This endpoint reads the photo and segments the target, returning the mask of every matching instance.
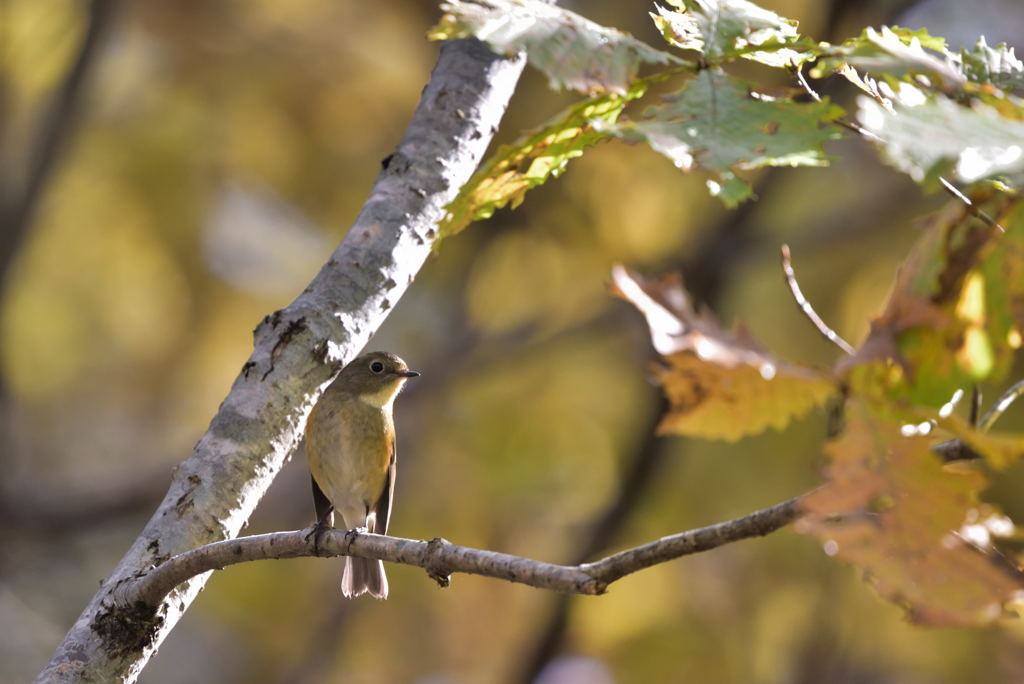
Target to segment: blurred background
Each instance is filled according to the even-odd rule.
[[[172,468],[189,454],[251,349],[251,331],[263,315],[286,304],[305,286],[353,221],[385,157],[400,138],[438,53],[423,35],[441,13],[426,1],[271,0],[0,0],[0,429],[0,682],[32,678],[164,495]],[[925,214],[944,202],[879,164],[862,141],[848,138],[831,146],[838,163],[826,170],[781,170],[752,175],[760,200],[728,212],[706,195],[701,176],[681,176],[669,161],[642,147],[603,144],[511,211],[443,243],[370,346],[395,351],[424,374],[397,401],[400,470],[391,532],[405,537],[434,537],[555,562],[574,562],[768,506],[816,485],[824,416],[732,445],[652,436],[662,404],[646,370],[653,357],[641,316],[606,293],[609,266],[620,261],[649,274],[680,269],[693,293],[728,322],[742,319],[763,343],[785,358],[828,365],[837,355],[798,313],[779,274],[778,245],[789,241],[800,283],[821,315],[851,341],[861,340]],[[390,566],[391,599],[342,601],[339,560],[308,559],[244,564],[216,574],[143,673],[141,682],[595,683],[614,682],[1024,682],[1024,631],[1019,624],[979,631],[912,628],[851,569],[829,561],[813,541],[785,530],[628,576],[603,597],[562,597],[530,588],[459,575],[442,591],[420,569]],[[971,44],[982,33],[993,43],[1024,35],[1024,7],[1015,1],[764,0],[763,6],[800,21],[802,33],[835,43],[869,25],[898,23]],[[300,451],[276,480],[245,531],[252,533],[303,527],[313,520],[308,471]],[[542,122],[574,98],[549,92],[542,76],[526,72],[498,140]],[[581,1],[560,4],[656,44],[646,2]],[[1024,521],[1024,470],[1017,468],[988,494]],[[829,81],[820,87],[849,107],[850,89]],[[781,76],[751,67],[750,77],[764,82]]]

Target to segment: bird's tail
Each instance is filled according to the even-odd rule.
[[[388,595],[388,583],[382,561],[355,557],[346,557],[344,571],[341,586],[342,593],[347,598],[353,598],[366,593],[378,599],[386,599]]]

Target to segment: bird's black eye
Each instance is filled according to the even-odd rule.
[[[379,361],[373,361],[370,365],[370,370],[375,373],[380,374],[384,369],[384,364]]]

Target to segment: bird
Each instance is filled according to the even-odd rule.
[[[333,526],[335,512],[341,516],[346,529],[361,529],[373,533],[386,534],[392,507],[396,472],[395,431],[393,417],[394,400],[408,379],[420,376],[399,357],[389,352],[376,351],[361,355],[344,367],[337,377],[327,388],[309,415],[305,431],[306,451],[312,478],[313,497],[317,520],[314,531],[317,536],[326,528]],[[341,586],[342,595],[351,599],[365,593],[379,599],[388,598],[388,584],[382,561],[348,556],[346,560]]]

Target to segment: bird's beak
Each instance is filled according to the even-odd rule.
[[[412,378],[420,376],[419,372],[411,370],[404,371],[398,371],[394,374],[404,378]]]

